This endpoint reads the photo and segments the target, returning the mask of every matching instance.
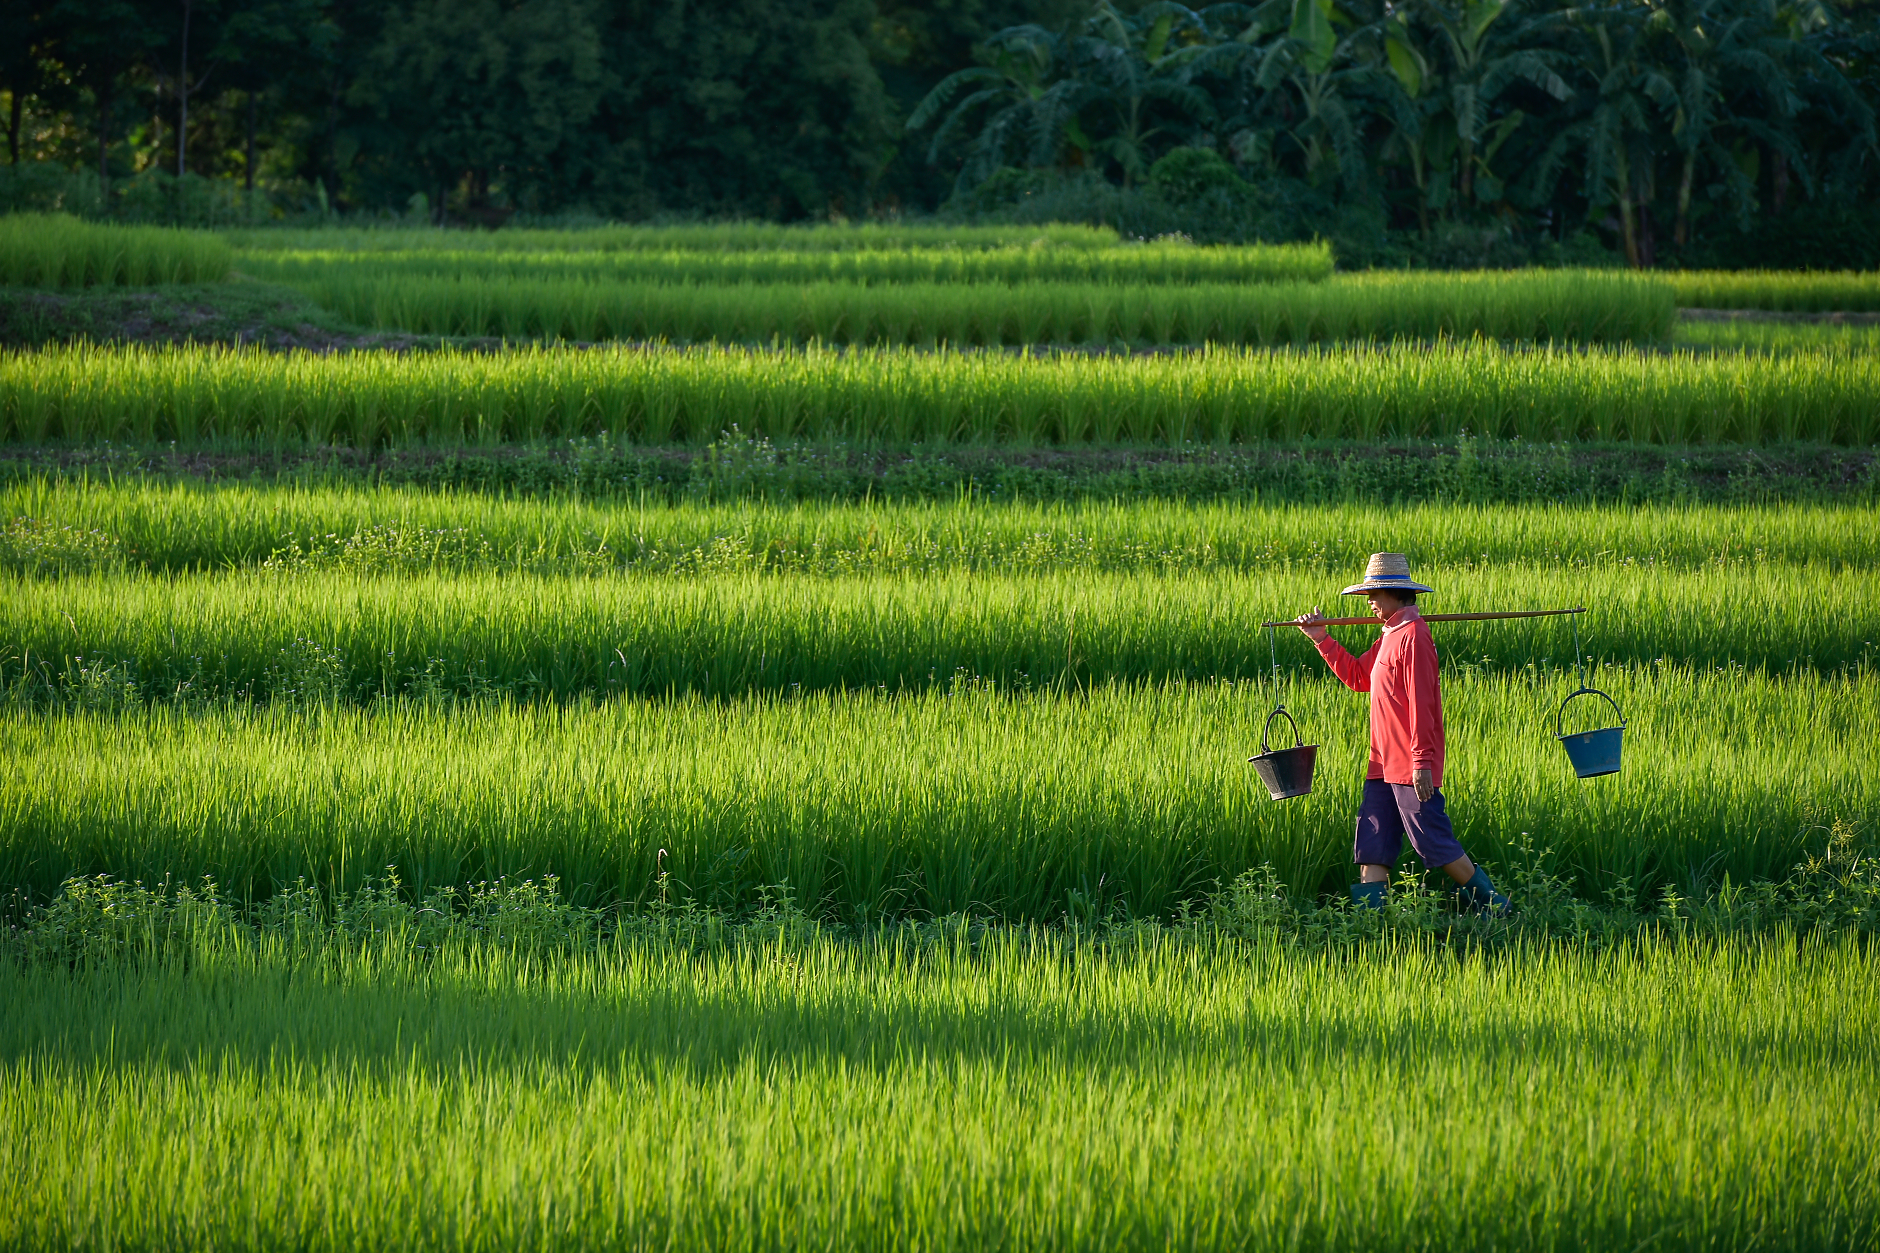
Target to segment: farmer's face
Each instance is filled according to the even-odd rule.
[[[1367,598],[1375,616],[1386,621],[1406,603],[1395,595],[1387,591],[1375,590],[1367,593]]]

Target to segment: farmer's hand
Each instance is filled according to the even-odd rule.
[[[1294,621],[1306,635],[1316,643],[1325,640],[1329,633],[1327,628],[1319,624],[1324,621],[1324,615],[1316,608],[1312,611],[1298,616]]]
[[[1433,780],[1433,772],[1428,768],[1413,770],[1413,784],[1417,795],[1420,802],[1428,802],[1434,796],[1436,789]]]

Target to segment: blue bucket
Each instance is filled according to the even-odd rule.
[[[1582,779],[1591,778],[1618,773],[1621,767],[1622,739],[1625,721],[1615,702],[1604,692],[1594,688],[1582,687],[1569,695],[1556,713],[1556,737],[1564,747],[1577,776]],[[1583,695],[1596,695],[1608,703],[1619,720],[1618,725],[1592,730],[1560,734],[1561,718],[1568,703]]]

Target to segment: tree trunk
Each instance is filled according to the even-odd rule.
[[[1619,158],[1618,184],[1623,237],[1628,264],[1635,269],[1640,268],[1640,257],[1635,222],[1629,166],[1622,154]]]
[[[1688,225],[1688,212],[1694,176],[1696,153],[1694,149],[1685,154],[1681,175],[1678,197],[1677,219],[1674,231],[1674,243],[1681,251],[1688,243],[1689,236]]]
[[[179,76],[177,82],[179,101],[179,123],[177,143],[177,174],[179,179],[186,173],[186,162],[189,84],[188,71],[188,52],[190,20],[192,11],[192,0],[183,0],[183,18]]]
[[[1786,155],[1778,151],[1773,154],[1773,189],[1772,206],[1775,214],[1780,215],[1785,211],[1789,182]]]
[[[1637,210],[1640,260],[1641,268],[1653,268],[1655,264],[1655,233],[1652,209],[1656,202],[1655,163],[1648,159],[1641,164],[1641,185],[1638,190]]]
[[[338,99],[342,89],[336,78],[329,80],[329,98],[327,110],[324,163],[327,167],[330,187],[329,207],[337,203],[338,175],[336,145]]]
[[[8,127],[8,135],[11,163],[17,166],[20,162],[20,133],[22,124],[23,104],[22,93],[16,88],[10,92],[10,111]]]
[[[114,77],[107,73],[98,93],[99,102],[98,147],[99,175],[101,198],[108,193],[108,167],[109,129],[112,109]]]
[[[246,142],[245,147],[245,191],[252,195],[255,185],[255,154],[257,113],[256,92],[251,89],[247,94]]]

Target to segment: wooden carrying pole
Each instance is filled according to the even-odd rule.
[[[1529,611],[1431,614],[1422,615],[1423,621],[1475,621],[1549,616],[1582,613],[1586,611],[1584,607]],[[1323,619],[1311,625],[1326,626],[1383,626],[1383,621],[1373,616],[1362,618],[1337,618]],[[1297,621],[1264,622],[1261,627],[1301,626]]]

